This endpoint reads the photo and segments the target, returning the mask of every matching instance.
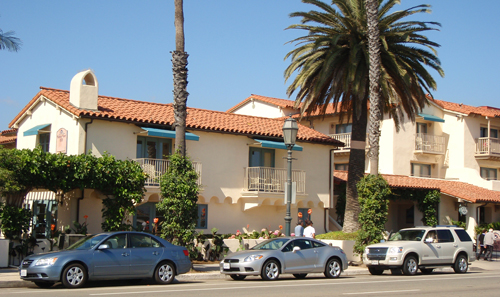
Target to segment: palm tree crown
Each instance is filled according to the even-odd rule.
[[[14,36],[13,37],[14,33],[12,30],[4,33],[0,28],[0,50],[2,50],[6,49],[10,51],[17,51],[19,50],[22,43],[20,39]]]

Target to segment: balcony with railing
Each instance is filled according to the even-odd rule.
[[[344,143],[344,147],[338,147],[340,148],[334,152],[346,152],[350,151],[351,147],[351,133],[340,133],[338,134],[330,134],[329,136]],[[366,140],[366,149],[370,148],[369,147],[368,139],[368,135],[367,133]]]
[[[438,154],[442,155],[445,154],[445,137],[443,136],[429,134],[423,133],[417,133],[415,139],[415,153],[422,154]]]
[[[144,172],[148,175],[145,182],[145,186],[159,187],[160,183],[160,179],[162,175],[163,175],[167,172],[169,164],[169,160],[162,159],[144,158],[132,159],[139,163]],[[198,162],[193,162],[194,169],[198,175],[198,182],[197,180],[198,185],[201,185],[201,178],[202,164]]]
[[[500,139],[496,138],[488,137],[482,137],[477,139],[476,140],[476,150],[475,155],[477,159],[500,159]]]
[[[247,191],[261,193],[271,193],[284,194],[287,180],[287,168],[258,167],[249,167],[245,168],[244,185],[244,191]],[[292,170],[292,182],[296,182],[296,194],[305,194],[305,178],[306,176],[305,171],[299,170]]]

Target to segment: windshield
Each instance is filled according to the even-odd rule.
[[[250,249],[253,250],[277,250],[281,248],[284,244],[290,240],[289,238],[273,238],[275,239],[271,239],[258,244],[252,248]]]
[[[85,250],[90,249],[106,237],[109,235],[104,234],[100,234],[98,235],[91,235],[84,237],[72,245],[67,248],[67,250]]]
[[[416,230],[400,230],[400,231],[393,234],[391,236],[388,241],[421,241],[425,232],[425,230],[418,229]]]

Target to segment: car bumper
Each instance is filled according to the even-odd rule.
[[[55,282],[60,280],[61,272],[62,267],[56,266],[42,266],[38,267],[21,268],[19,272],[20,278],[27,281],[53,281]]]
[[[402,266],[404,261],[404,257],[403,254],[387,255],[386,254],[385,259],[370,259],[366,254],[364,255],[363,256],[363,262],[366,266],[370,267],[391,268],[397,268]]]
[[[192,267],[192,262],[186,256],[186,259],[177,261],[176,265],[177,271],[177,275],[186,273],[190,271]]]
[[[232,263],[224,263],[222,262],[219,264],[220,268],[220,273],[222,274],[226,274],[231,275],[229,274],[250,275],[260,275],[260,271],[263,263],[263,261],[259,260],[257,261],[248,262]]]

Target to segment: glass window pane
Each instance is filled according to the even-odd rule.
[[[152,239],[150,236],[139,234],[131,234],[131,248],[143,248],[152,247]]]
[[[152,141],[147,141],[147,158],[152,158],[156,159],[157,155],[157,153],[156,142]]]

